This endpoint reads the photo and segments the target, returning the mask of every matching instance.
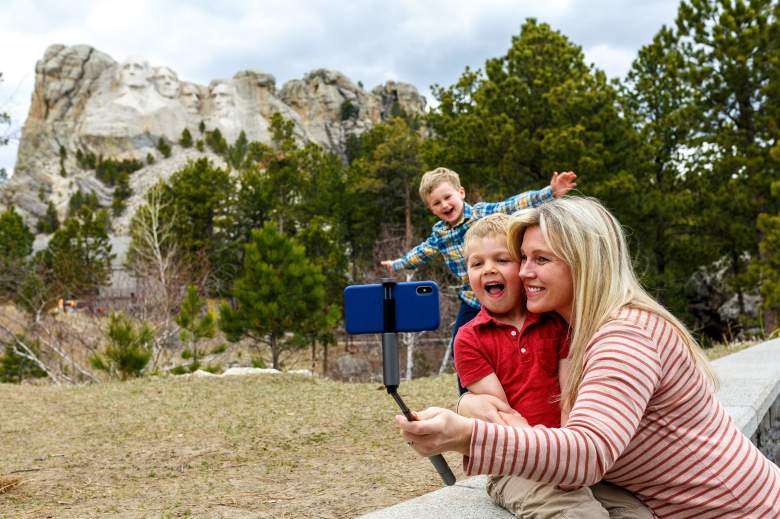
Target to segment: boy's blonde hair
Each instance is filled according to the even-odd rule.
[[[433,190],[441,184],[447,182],[456,190],[461,187],[459,176],[456,172],[443,167],[439,167],[423,174],[420,182],[419,193],[422,200],[427,206],[428,202],[428,198]]]
[[[510,225],[512,221],[508,215],[501,213],[494,213],[478,220],[469,228],[464,237],[463,255],[467,261],[475,240],[491,237],[506,240],[509,233]]]
[[[571,322],[570,373],[566,385],[562,390],[562,408],[570,411],[583,378],[585,349],[601,326],[610,320],[615,313],[625,306],[641,309],[654,313],[671,324],[687,347],[690,357],[701,372],[717,387],[717,379],[701,349],[683,324],[644,290],[635,274],[623,230],[616,218],[597,199],[582,197],[561,197],[536,208],[524,210],[513,215],[508,237],[508,245],[513,257],[519,258],[524,233],[527,228],[538,225],[550,250],[570,267],[573,284],[573,296]]]

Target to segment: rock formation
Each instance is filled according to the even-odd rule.
[[[155,162],[133,173],[130,180],[135,193],[128,203],[129,211],[137,206],[145,188],[168,176],[197,154],[177,145],[185,128],[198,140],[201,122],[207,130],[218,129],[230,144],[244,131],[248,139],[270,144],[270,119],[276,112],[293,121],[295,134],[303,142],[314,142],[343,157],[349,136],[359,134],[400,111],[410,114],[423,114],[426,100],[410,85],[390,81],[368,92],[337,71],[319,69],[306,74],[303,79],[289,81],[277,92],[274,76],[255,70],[240,71],[229,79],[217,79],[204,86],[184,81],[168,66],[153,66],[141,57],[130,57],[120,63],[92,47],[51,45],[36,66],[36,79],[29,115],[24,125],[14,174],[4,187],[3,203],[13,203],[31,226],[45,213],[50,200],[63,217],[71,195],[78,190],[95,192],[102,201],[110,200],[112,188],[102,185],[92,171],[85,170],[76,158],[79,152],[116,160],[132,159],[144,162],[150,154]],[[161,138],[173,146],[171,157],[163,157],[156,147]],[[118,229],[126,224],[127,214]]]

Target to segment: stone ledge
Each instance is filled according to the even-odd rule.
[[[769,458],[773,452],[780,456],[780,446],[762,446],[762,436],[771,436],[773,442],[778,434],[769,435],[762,429],[771,427],[774,422],[780,422],[780,339],[774,339],[716,360],[712,364],[720,379],[720,389],[716,395],[739,429],[754,441]],[[458,519],[511,519],[513,515],[494,504],[485,491],[486,476],[477,476],[457,482],[453,487],[446,487],[390,507],[364,515],[359,519],[418,519],[430,517],[444,517]]]

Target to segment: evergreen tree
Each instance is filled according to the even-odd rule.
[[[22,260],[31,254],[34,236],[21,217],[12,207],[0,214],[0,261],[14,262]]]
[[[107,344],[103,352],[94,354],[90,358],[91,365],[95,368],[108,372],[112,376],[116,376],[122,380],[140,376],[152,357],[152,345],[154,337],[154,332],[148,324],[144,323],[136,327],[129,318],[120,313],[112,313],[109,318],[109,322],[106,334]]]
[[[428,227],[427,210],[418,195],[418,187],[421,174],[426,168],[423,162],[422,137],[411,128],[406,120],[400,117],[395,117],[388,122],[378,125],[362,136],[360,154],[351,165],[351,178],[355,180],[349,188],[356,204],[350,206],[351,215],[344,215],[351,228],[350,233],[356,251],[365,250],[367,244],[374,241],[364,239],[370,236],[375,239],[377,230],[388,222],[403,222],[401,229],[406,250],[411,248],[416,234],[414,223],[422,224],[423,228]],[[364,243],[356,243],[361,237]]]
[[[747,258],[760,258],[759,244],[763,238],[763,232],[757,224],[760,213],[775,214],[779,210],[778,200],[771,196],[771,183],[780,177],[780,163],[771,156],[771,149],[777,138],[778,99],[772,95],[780,51],[777,37],[778,11],[777,3],[772,0],[731,1],[725,0],[685,0],[680,5],[677,21],[682,50],[686,58],[686,77],[697,94],[695,99],[697,134],[691,145],[694,152],[689,164],[689,174],[697,176],[704,200],[704,226],[709,239],[730,262],[729,281],[736,291],[741,314],[746,312],[744,293],[755,283],[747,269]],[[773,329],[777,320],[775,314],[765,316],[765,326]]]
[[[19,354],[11,344],[5,344],[4,353],[0,355],[0,383],[21,383],[24,379],[42,378],[47,376],[45,372],[36,364],[27,358]],[[22,338],[22,340],[33,348],[33,352],[37,354],[38,349],[37,344]]]
[[[85,193],[80,190],[73,194],[69,200],[68,207],[68,218],[78,213],[81,208],[85,207],[94,212],[100,209],[100,205],[96,194],[91,192],[89,193]],[[48,220],[48,212],[47,214],[47,222]]]
[[[325,302],[324,277],[319,268],[311,263],[306,256],[304,248],[294,240],[279,232],[271,222],[252,232],[252,240],[245,246],[244,269],[233,285],[232,293],[236,304],[235,309],[224,303],[220,311],[220,327],[232,342],[247,336],[254,341],[267,343],[271,348],[273,368],[279,369],[281,352],[296,345],[292,342],[284,340],[287,333],[302,333],[306,332],[304,324],[311,314],[321,312]]]
[[[233,168],[238,169],[241,167],[248,150],[248,141],[245,132],[242,130],[233,146],[230,146],[227,153],[228,157],[228,162]]]
[[[634,185],[619,185],[633,210],[635,224],[632,240],[639,250],[638,262],[646,284],[658,299],[680,317],[686,314],[688,305],[685,293],[685,284],[698,267],[716,259],[715,251],[702,238],[700,216],[701,202],[695,180],[684,174],[684,157],[694,130],[694,88],[684,78],[685,64],[677,36],[671,28],[663,27],[655,36],[652,43],[641,48],[628,74],[625,85],[626,114],[632,118],[639,132],[638,160],[633,170]]]
[[[209,310],[203,311],[206,301],[199,296],[197,288],[189,286],[186,294],[181,303],[180,311],[176,318],[176,322],[180,328],[179,336],[182,343],[186,344],[192,356],[192,363],[189,371],[196,371],[200,365],[199,361],[200,355],[198,348],[198,342],[205,338],[213,338],[216,333],[216,320]]]
[[[236,185],[235,181],[226,170],[215,167],[206,157],[188,163],[184,168],[174,173],[170,179],[164,196],[166,201],[171,201],[166,210],[176,214],[174,226],[172,230],[177,239],[177,244],[182,253],[189,256],[194,265],[201,267],[205,260],[211,272],[218,291],[226,289],[240,266],[237,259],[239,255],[238,247],[235,243],[236,221],[235,215]]]
[[[47,210],[45,216],[36,223],[36,230],[38,233],[49,234],[56,232],[58,229],[60,224],[57,212],[53,202],[49,201],[47,205]]]
[[[325,295],[324,304],[318,312],[315,308],[303,324],[302,334],[312,348],[312,366],[316,361],[317,355],[316,350],[317,342],[323,346],[323,358],[322,373],[326,375],[328,367],[328,346],[336,344],[335,330],[343,312],[343,290],[347,283],[346,274],[348,266],[343,243],[338,226],[331,225],[324,216],[316,216],[309,220],[308,225],[299,233],[297,240],[305,246],[306,256],[319,268],[324,277],[324,287]]]
[[[205,135],[205,141],[214,153],[222,157],[226,157],[229,147],[225,139],[218,128],[213,129],[215,130],[207,131]]]
[[[169,158],[171,155],[171,146],[164,137],[160,137],[156,147],[158,151],[162,154],[164,158]]]
[[[15,299],[19,290],[21,280],[25,278],[29,269],[28,257],[31,255],[34,236],[19,215],[11,208],[0,214],[0,300],[10,300]]]
[[[185,128],[182,130],[181,137],[179,143],[184,148],[189,148],[193,146],[193,139],[189,129]]]
[[[86,206],[79,209],[75,215],[66,219],[61,228],[54,233],[46,250],[40,254],[39,260],[45,269],[46,282],[49,289],[57,292],[62,296],[83,297],[96,295],[98,288],[108,282],[111,271],[111,262],[114,258],[108,236],[110,225],[110,218],[105,209],[95,212]]]
[[[429,149],[427,162],[433,165],[445,165],[459,172],[469,194],[472,199],[499,199],[533,188],[541,188],[547,185],[553,171],[573,170],[587,181],[590,193],[602,196],[610,206],[621,204],[623,194],[606,185],[598,189],[600,183],[619,175],[627,178],[634,165],[636,137],[629,123],[622,118],[618,95],[603,73],[586,65],[582,50],[546,24],[528,19],[505,56],[487,60],[484,72],[467,69],[454,86],[433,88],[439,104],[429,117],[435,136]]]
[[[126,207],[126,201],[132,196],[133,192],[129,184],[129,177],[127,173],[122,173],[118,178],[112,197],[112,214],[116,217],[121,215]]]

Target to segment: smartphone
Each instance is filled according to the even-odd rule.
[[[416,281],[412,282],[400,282],[388,287],[392,292],[395,308],[397,332],[412,332],[436,330],[440,323],[439,300],[439,287],[434,281]],[[345,328],[349,334],[383,333],[384,329],[384,310],[385,288],[382,284],[364,284],[345,287],[344,296]]]

